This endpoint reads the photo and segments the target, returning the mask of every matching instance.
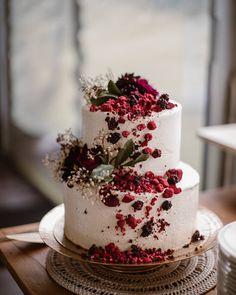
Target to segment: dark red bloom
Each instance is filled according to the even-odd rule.
[[[158,91],[157,91],[150,85],[146,79],[140,78],[140,80],[139,78],[137,82],[138,88],[140,93],[144,94],[145,93],[151,94],[155,96],[159,95],[158,94]]]
[[[99,156],[95,154],[97,153],[92,151],[94,150],[89,150],[86,144],[85,144],[80,152],[77,157],[76,160],[75,165],[76,163],[79,167],[83,167],[87,170],[91,171],[97,167],[97,166],[101,164],[101,160]],[[89,157],[89,154],[92,155],[93,158]]]

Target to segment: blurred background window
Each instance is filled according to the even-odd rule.
[[[182,143],[181,158],[197,169],[202,175],[205,167],[203,160],[203,146],[196,136],[196,130],[206,122],[209,89],[208,80],[209,65],[213,55],[212,42],[212,7],[219,1],[205,0],[99,0],[40,0],[9,0],[8,5],[9,42],[10,90],[10,155],[12,160],[28,178],[33,183],[56,202],[60,201],[60,191],[47,170],[42,164],[43,155],[56,149],[55,139],[58,133],[70,128],[79,135],[81,126],[80,107],[83,99],[78,89],[78,74],[93,76],[112,70],[115,77],[125,72],[134,72],[147,78],[160,92],[169,93],[170,97],[180,102],[183,106]]]
[[[96,74],[104,73],[110,68],[115,76],[125,72],[134,72],[144,76],[163,93],[168,93],[172,99],[179,101],[183,106],[181,159],[190,164],[200,172],[202,168],[202,146],[196,135],[196,130],[204,124],[205,114],[210,43],[210,30],[211,20],[209,12],[210,1],[202,0],[198,1],[190,0],[127,0],[105,0],[99,1],[85,0],[80,2],[81,6],[81,28],[80,39],[83,56],[82,71],[87,75],[92,76]]]

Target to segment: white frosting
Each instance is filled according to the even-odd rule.
[[[158,113],[154,113],[150,116],[132,121],[127,121],[123,124],[119,124],[120,130],[117,132],[130,131],[130,136],[127,138],[122,137],[117,143],[122,147],[127,139],[131,138],[135,141],[144,139],[144,134],[151,133],[153,137],[151,141],[148,143],[148,147],[155,149],[160,149],[162,153],[161,157],[155,159],[151,157],[146,161],[142,163],[142,167],[141,169],[138,163],[135,168],[140,173],[152,170],[156,174],[163,175],[168,169],[175,168],[178,164],[180,160],[180,151],[181,129],[181,113],[182,109],[181,105],[173,101],[177,106],[169,110],[164,110]],[[112,132],[108,130],[107,122],[105,120],[107,113],[99,111],[95,112],[90,112],[87,106],[84,106],[82,112],[83,127],[82,132],[83,141],[87,143],[89,146],[93,145],[94,140],[102,129],[104,134]],[[154,121],[158,127],[154,130],[148,130],[147,128],[139,132],[140,136],[139,139],[132,135],[131,130],[141,123],[146,124],[151,121]],[[111,117],[116,117],[115,115],[111,114]]]
[[[93,244],[104,246],[113,241],[122,250],[128,249],[131,244],[127,242],[131,239],[133,243],[142,247],[146,248],[177,249],[190,242],[192,235],[196,229],[195,224],[198,205],[198,193],[199,175],[195,170],[186,164],[180,162],[179,168],[183,170],[183,180],[177,185],[182,188],[182,192],[169,199],[172,203],[172,208],[167,211],[161,211],[161,215],[157,217],[157,210],[165,200],[160,194],[150,213],[149,219],[145,217],[145,206],[150,204],[151,199],[159,194],[153,194],[147,193],[138,195],[132,193],[135,197],[135,201],[142,200],[144,203],[143,209],[135,212],[131,205],[133,202],[127,204],[121,202],[119,207],[108,207],[102,203],[97,194],[95,194],[89,198],[81,196],[81,193],[75,189],[66,188],[64,197],[65,209],[65,233],[68,239],[77,244],[87,249]],[[164,218],[170,225],[166,227],[165,231],[157,234],[158,240],[152,235],[145,237],[141,237],[141,227],[153,216],[155,219]],[[117,220],[115,216],[119,209],[125,215],[131,214],[136,218],[143,218],[143,221],[137,226],[135,230],[126,225],[126,234],[123,236],[120,230],[115,229]],[[122,199],[124,193],[119,192],[119,198]]]

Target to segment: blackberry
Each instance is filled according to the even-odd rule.
[[[133,182],[135,185],[138,185],[140,180],[140,177],[139,176],[135,176]]]
[[[128,95],[128,96],[134,91],[138,90],[137,85],[137,78],[138,80],[139,76],[134,76],[134,73],[129,74],[127,73],[124,75],[123,75],[117,80],[116,85],[124,95]]]
[[[145,223],[147,224],[143,225],[142,230],[141,236],[144,237],[146,237],[152,234],[153,230],[153,228],[154,224],[152,220],[149,221]]]
[[[163,109],[166,109],[168,104],[169,98],[168,94],[162,94],[158,100],[158,102],[157,102],[159,106]]]
[[[140,248],[139,247],[135,245],[131,245],[131,250],[133,255],[134,254],[138,255],[140,252]]]
[[[162,209],[167,211],[172,207],[172,203],[169,201],[167,200],[163,202],[161,206]]]
[[[137,201],[133,203],[132,206],[135,210],[141,210],[143,206],[143,202],[141,201]]]
[[[117,143],[120,139],[121,137],[120,133],[114,132],[115,133],[110,133],[107,139],[107,141],[113,144]]]
[[[196,230],[192,236],[191,241],[192,242],[196,242],[200,240],[200,235],[201,237],[199,230]]]
[[[106,121],[108,125],[108,129],[111,130],[115,130],[118,126],[119,122],[118,124],[118,121],[113,117],[114,118],[106,117],[105,121]]]
[[[155,158],[161,157],[161,150],[159,149],[155,149],[152,153],[152,157]]]
[[[130,95],[130,99],[129,102],[131,106],[132,107],[138,103],[138,97],[135,95]]]
[[[168,178],[168,182],[170,185],[178,183],[179,181],[178,177],[175,175],[173,175]]]

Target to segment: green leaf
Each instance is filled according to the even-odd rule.
[[[109,93],[117,95],[121,95],[121,91],[120,90],[115,83],[111,80],[108,82],[108,89]]]
[[[99,106],[103,104],[109,100],[110,99],[117,99],[117,96],[112,94],[102,94],[104,95],[100,96],[97,98],[92,97],[90,100],[93,105]]]
[[[132,167],[136,164],[140,162],[146,161],[149,157],[149,155],[147,154],[142,154],[138,156],[135,160],[130,160],[132,161],[127,162],[124,164],[122,165],[125,166],[132,166]]]
[[[140,162],[146,161],[149,157],[149,154],[143,154],[143,153],[137,157],[134,161],[135,161],[135,165],[136,164]]]
[[[109,98],[104,97],[94,98],[92,97],[90,100],[93,105],[99,106],[106,102],[106,100],[107,102]]]
[[[112,165],[108,165],[102,164],[100,165],[94,169],[93,170],[91,174],[91,177],[95,179],[99,178],[100,177],[105,179],[110,177],[114,169],[114,166]]]
[[[124,145],[124,150],[126,150],[129,154],[130,156],[133,151],[134,151],[135,147],[134,143],[132,139],[129,139]]]
[[[108,160],[106,156],[104,155],[99,155],[99,157],[102,161],[103,164],[108,164],[108,161],[106,160]]]
[[[130,161],[129,161],[123,164],[122,166],[127,167],[125,166],[129,166],[134,167],[135,163],[135,162],[136,161],[132,160]]]
[[[115,163],[115,167],[119,166],[120,165],[125,161],[127,160],[134,150],[135,146],[133,140],[131,139],[129,140],[125,143],[124,148],[119,151],[116,157]]]

